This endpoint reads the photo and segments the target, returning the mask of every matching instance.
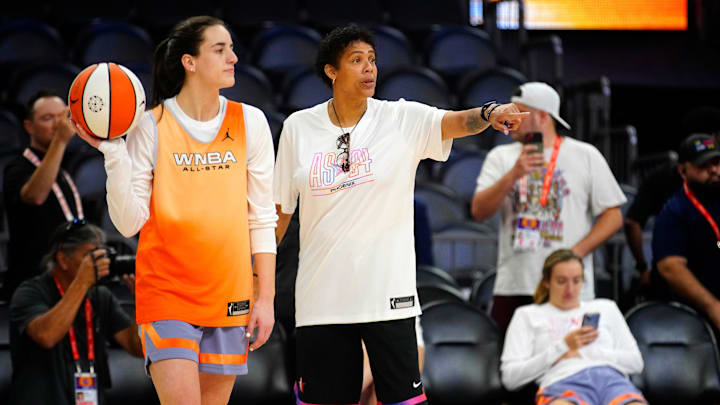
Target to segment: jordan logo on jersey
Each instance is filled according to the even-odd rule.
[[[226,130],[225,136],[222,141],[228,140],[229,139],[230,141],[234,141],[234,140],[229,134],[229,130]]]

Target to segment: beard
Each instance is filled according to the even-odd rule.
[[[688,186],[693,193],[701,201],[720,201],[720,181],[714,181],[705,183],[701,182],[688,181]]]

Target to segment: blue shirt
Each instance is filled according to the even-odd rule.
[[[653,268],[664,258],[671,256],[679,256],[687,258],[687,266],[702,285],[716,297],[720,298],[720,249],[717,245],[717,238],[710,224],[685,195],[684,191],[681,187],[667,202],[656,219],[652,242],[653,258]],[[720,199],[705,199],[700,201],[716,222],[720,224]]]

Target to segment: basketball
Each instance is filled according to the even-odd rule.
[[[110,139],[124,135],[134,127],[139,122],[146,105],[145,94],[142,84],[135,74],[124,66],[113,63],[99,63],[86,67],[74,80],[69,90],[68,102],[73,120],[81,126],[88,134],[101,139]]]

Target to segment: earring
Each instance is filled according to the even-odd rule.
[[[195,70],[194,66],[193,68],[192,66],[190,69],[191,72],[194,72]]]
[[[335,82],[335,78],[333,78],[332,80],[332,84],[333,86]]]

